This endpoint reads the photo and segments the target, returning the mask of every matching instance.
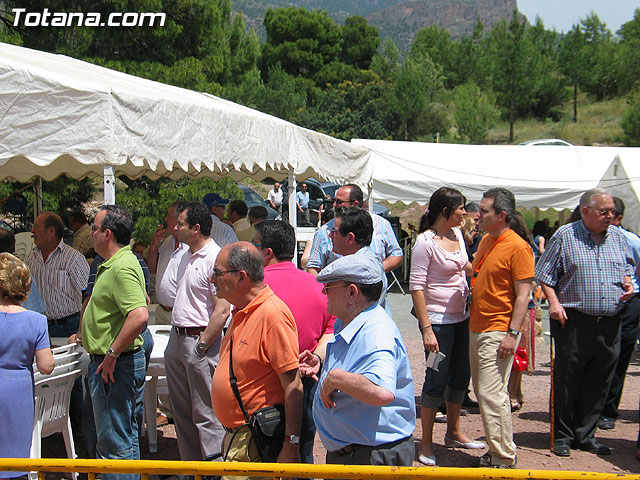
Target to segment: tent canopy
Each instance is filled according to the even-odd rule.
[[[518,206],[529,208],[574,209],[584,191],[601,186],[626,202],[625,225],[632,226],[635,232],[640,225],[640,204],[637,197],[640,192],[640,148],[603,147],[509,146],[467,145],[355,139],[351,142],[372,149],[375,166],[373,176],[373,199],[378,200],[426,203],[433,192],[442,186],[457,188],[470,200],[478,201],[486,190],[495,187],[506,187],[515,194]]]
[[[251,175],[258,180],[292,174],[304,178],[311,176],[341,183],[352,182],[368,188],[374,167],[367,149],[295,125],[277,118],[210,95],[146,80],[67,57],[0,43],[0,178],[25,182],[37,176],[50,180],[64,174],[75,178],[102,177],[106,165],[114,166],[118,175],[178,178],[182,176],[211,177],[227,176],[237,180]]]

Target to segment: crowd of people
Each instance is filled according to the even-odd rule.
[[[480,467],[513,468],[518,464],[512,429],[512,412],[524,402],[520,386],[523,357],[533,364],[534,286],[539,283],[549,304],[551,331],[555,344],[552,421],[553,451],[557,456],[570,456],[572,447],[605,456],[611,451],[595,439],[596,428],[614,428],[625,375],[638,334],[640,300],[637,267],[640,256],[640,238],[620,226],[625,208],[621,200],[598,188],[584,193],[579,206],[580,219],[558,228],[552,237],[543,222],[528,232],[511,191],[500,187],[486,191],[478,204],[468,202],[459,191],[444,186],[432,194],[413,248],[409,289],[425,352],[426,368],[419,401],[422,436],[417,453],[413,435],[416,424],[414,384],[408,353],[392,315],[387,296],[387,273],[401,265],[403,252],[387,219],[367,212],[361,188],[350,184],[338,189],[333,200],[333,215],[314,235],[305,272],[292,263],[297,251],[294,229],[284,221],[267,220],[266,207],[252,207],[209,192],[201,202],[176,201],[167,208],[166,225],[159,226],[149,245],[131,244],[134,222],[130,212],[120,206],[102,206],[91,225],[80,211],[68,216],[75,237],[71,246],[62,241],[65,225],[59,215],[47,211],[36,218],[32,230],[35,246],[23,262],[13,256],[12,233],[0,229],[0,287],[0,318],[5,334],[0,341],[0,392],[23,399],[21,416],[0,403],[0,431],[14,431],[15,436],[0,438],[0,457],[28,457],[33,415],[33,362],[43,374],[54,369],[49,337],[64,337],[81,345],[90,357],[88,374],[72,391],[71,417],[74,430],[82,433],[90,457],[105,459],[139,459],[144,380],[154,342],[148,328],[150,293],[157,304],[154,323],[172,325],[164,357],[169,395],[160,395],[158,423],[174,422],[181,461],[312,462],[316,432],[327,450],[327,464],[412,466],[414,459],[427,466],[436,466],[433,432],[439,409],[446,410],[445,447],[488,451],[477,460]],[[485,432],[484,440],[465,435],[460,413],[472,382]],[[281,207],[281,189],[276,184],[267,201],[275,208]],[[133,474],[108,474],[102,478],[135,479]],[[297,206],[304,211],[304,189]],[[0,477],[16,477],[16,472],[2,472]]]

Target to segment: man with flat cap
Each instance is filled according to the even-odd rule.
[[[414,388],[408,355],[398,328],[391,318],[377,302],[382,290],[382,272],[376,260],[364,255],[349,255],[336,260],[321,271],[316,280],[325,284],[323,291],[328,297],[328,312],[337,317],[334,327],[335,337],[327,345],[325,361],[314,402],[313,413],[319,435],[327,450],[326,463],[352,465],[380,465],[411,466],[416,452],[412,435],[416,422]]]

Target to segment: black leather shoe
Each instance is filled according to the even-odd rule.
[[[463,407],[468,408],[477,408],[479,407],[478,402],[471,399],[468,394],[466,394],[462,404]]]
[[[616,420],[612,418],[605,417],[601,417],[598,422],[598,428],[599,428],[603,430],[611,430],[615,428],[615,424]]]
[[[570,455],[570,447],[565,444],[559,443],[554,445],[553,451],[556,456],[565,457],[569,457]]]
[[[578,448],[589,452],[598,455],[609,455],[611,452],[610,448],[602,444],[595,440],[592,441],[592,442],[584,446]]]

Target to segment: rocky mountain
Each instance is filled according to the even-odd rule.
[[[364,17],[379,29],[382,40],[390,36],[402,51],[406,51],[419,29],[432,25],[446,28],[454,38],[470,34],[478,18],[483,22],[486,28],[490,28],[502,18],[510,19],[514,9],[517,9],[517,0],[420,0],[416,1],[398,0],[233,0],[233,10],[242,13],[248,26],[257,29],[264,37],[263,17],[267,8],[296,7],[304,7],[310,10],[325,9],[340,24],[349,16],[359,15]]]

